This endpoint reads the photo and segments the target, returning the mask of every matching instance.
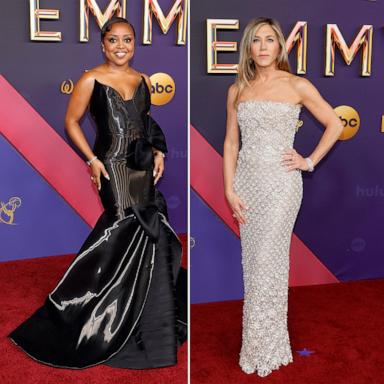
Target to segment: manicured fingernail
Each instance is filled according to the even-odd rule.
[[[109,175],[106,175],[107,180],[111,180],[110,179]]]

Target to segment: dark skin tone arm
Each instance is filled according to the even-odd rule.
[[[66,131],[73,142],[80,150],[89,161],[95,156],[84,135],[79,123],[87,108],[92,94],[94,83],[94,77],[91,72],[86,72],[79,79],[75,86],[69,102],[65,118],[65,123]],[[100,160],[96,159],[90,165],[94,182],[99,190],[101,189],[101,183],[100,178],[102,174],[106,179],[110,179],[108,174],[103,164]]]

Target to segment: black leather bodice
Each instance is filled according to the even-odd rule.
[[[148,114],[150,107],[150,91],[143,76],[131,100],[124,100],[118,92],[112,87],[95,80],[90,102],[90,113],[97,126],[97,134],[93,150],[96,156],[102,161],[111,180],[101,177],[101,188],[99,192],[104,208],[108,211],[121,217],[126,216],[126,209],[135,206],[146,206],[155,199],[155,190],[153,180],[153,172],[154,162],[153,147],[163,152],[167,152],[165,138],[161,129],[152,117]]]
[[[133,151],[132,143],[136,140],[145,137],[145,124],[146,116],[150,108],[150,92],[143,76],[131,100],[124,100],[118,92],[110,86],[101,83],[95,79],[94,87],[90,102],[90,113],[96,124],[97,128],[97,134],[94,149],[95,154],[102,160],[112,159],[121,160],[125,159],[129,153]]]

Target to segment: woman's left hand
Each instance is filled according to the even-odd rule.
[[[282,160],[282,164],[286,169],[288,171],[297,170],[295,169],[306,171],[308,170],[308,165],[304,158],[298,153],[297,153],[295,149],[288,149],[283,153]]]
[[[154,178],[155,176],[154,183],[155,185],[162,176],[164,171],[164,158],[162,153],[160,152],[155,152],[154,155],[154,168],[153,172]]]

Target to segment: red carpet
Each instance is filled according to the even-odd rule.
[[[289,312],[288,321],[294,362],[287,366],[283,366],[264,378],[255,375],[248,375],[242,372],[238,365],[241,331],[242,302],[236,301],[191,305],[191,383],[229,384],[258,383],[301,384],[384,384],[384,280],[366,280],[353,282],[289,288]],[[315,352],[308,356],[302,356],[296,351],[305,349]]]
[[[53,289],[73,258],[73,255],[68,255],[0,263],[0,279],[1,283],[0,304],[1,308],[0,321],[0,384],[7,384],[155,384],[185,384],[187,380],[187,344],[183,345],[178,354],[179,364],[172,367],[150,370],[138,371],[113,368],[103,365],[83,370],[77,370],[59,369],[39,364],[28,357],[5,336],[43,303],[48,293]]]

